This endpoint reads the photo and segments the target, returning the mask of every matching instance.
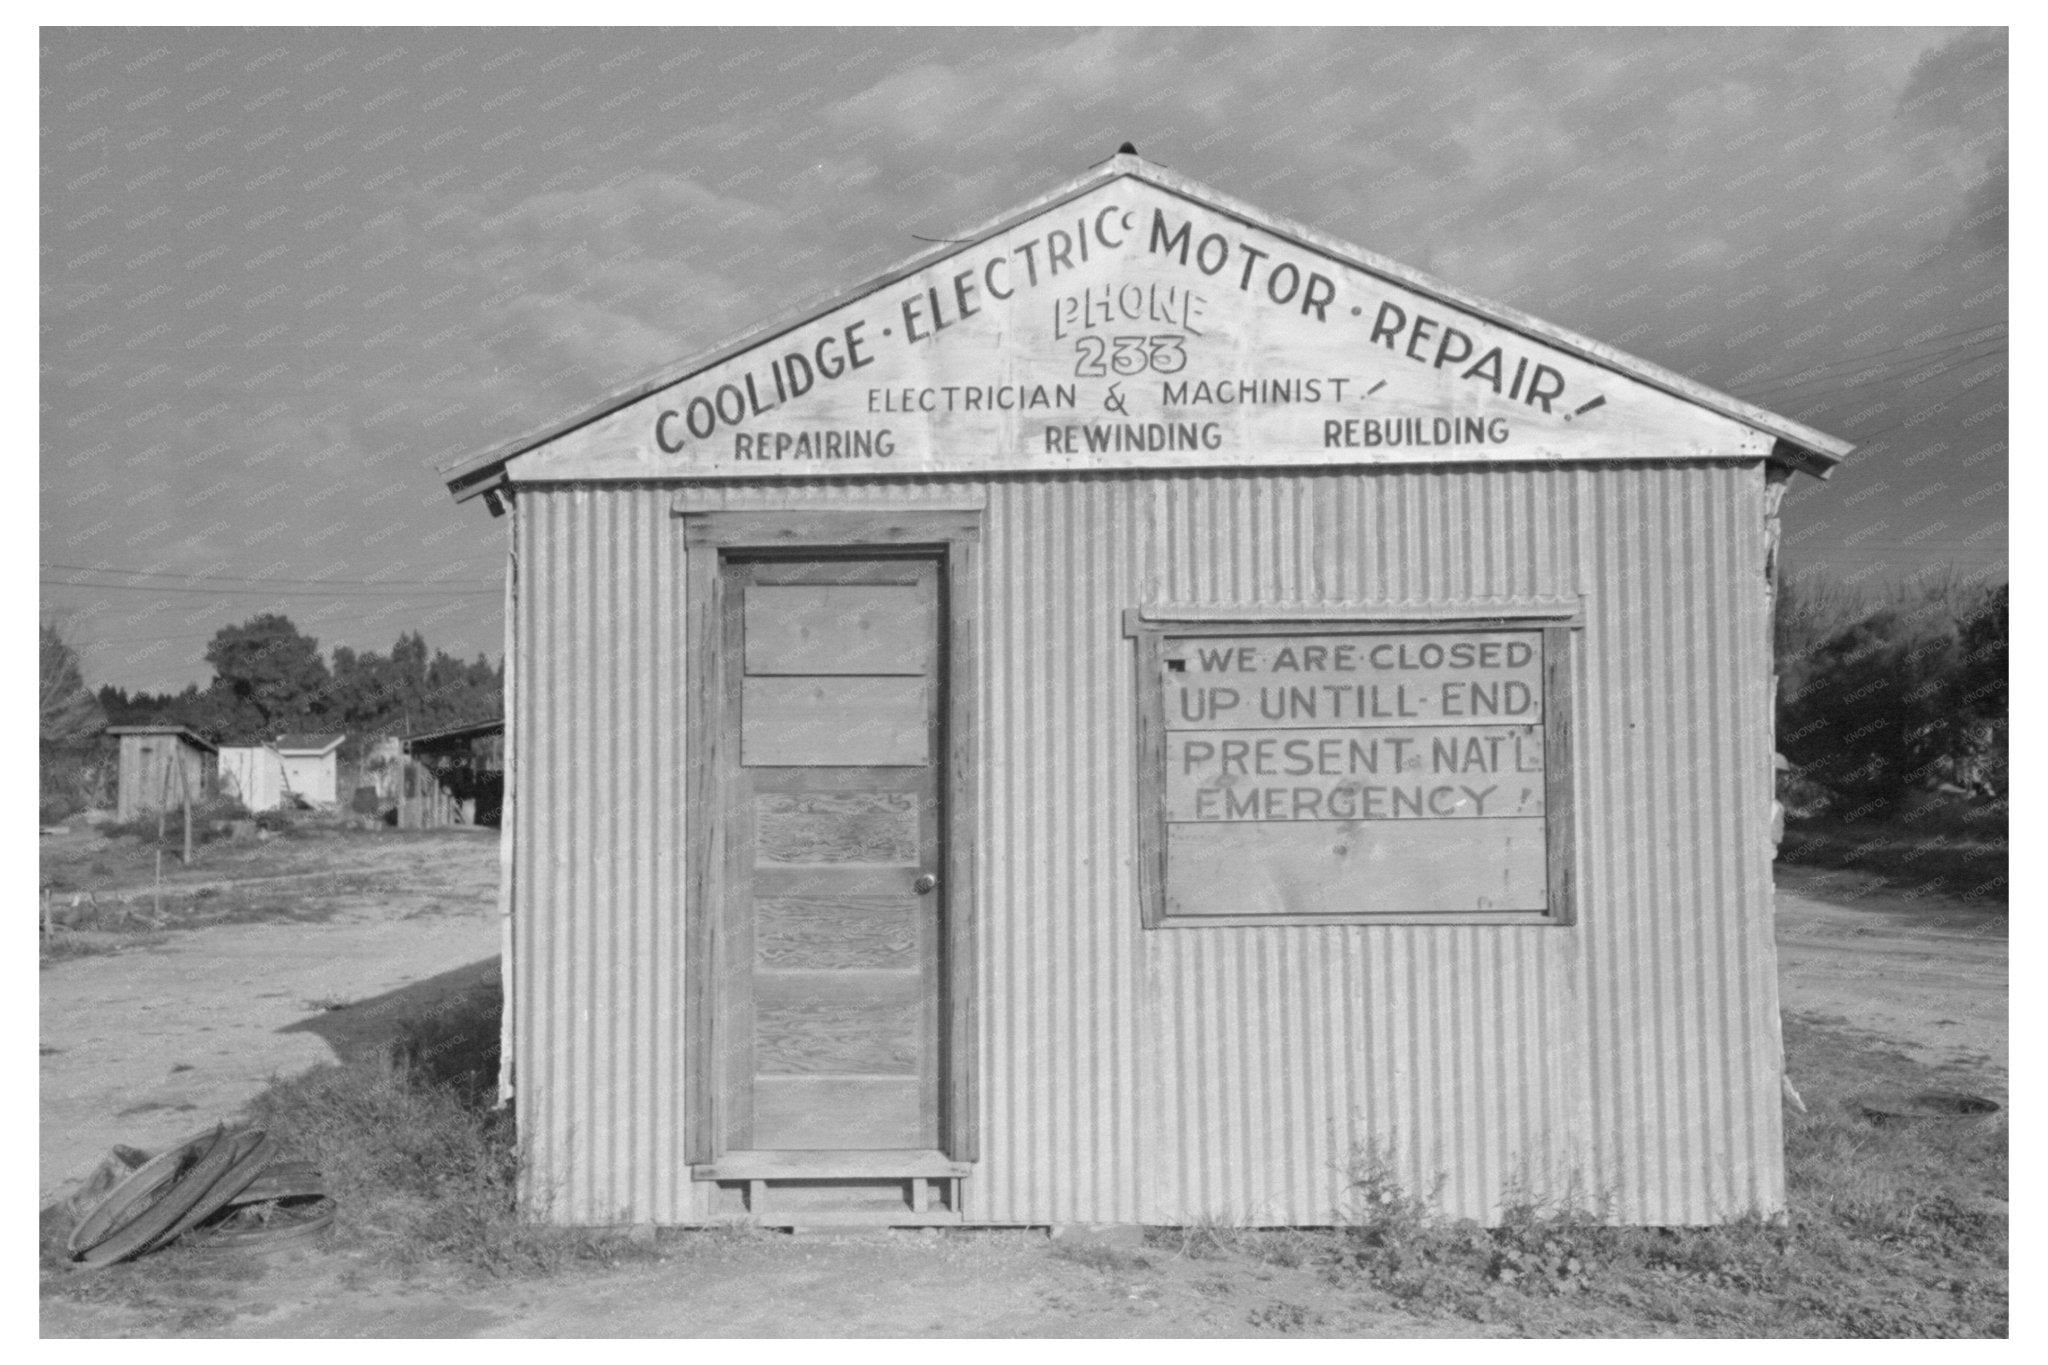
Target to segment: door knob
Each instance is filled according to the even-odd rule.
[[[913,884],[913,889],[916,894],[922,895],[929,894],[938,886],[938,878],[930,873],[919,874]]]

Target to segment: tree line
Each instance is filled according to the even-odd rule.
[[[1788,581],[1778,599],[1774,642],[1779,680],[1777,745],[1805,784],[1817,790],[1831,816],[1880,817],[1895,800],[1915,790],[1950,784],[1982,796],[2006,795],[2009,585],[1966,580],[1950,574],[1869,591],[1820,577]]]
[[[109,724],[173,724],[186,726],[220,744],[256,744],[293,732],[346,732],[343,757],[351,759],[379,736],[419,733],[498,717],[502,711],[503,667],[480,656],[469,662],[430,647],[419,632],[402,633],[387,654],[336,646],[330,660],[284,615],[264,614],[217,632],[204,654],[215,675],[208,684],[161,695],[102,685],[95,697]]]
[[[1778,598],[1773,632],[1779,691],[1777,744],[1804,783],[1836,814],[1875,815],[1909,791],[1949,782],[1982,795],[2005,795],[2010,585],[1963,580],[1951,574],[1871,591],[1822,577],[1788,578]],[[83,755],[106,748],[106,725],[177,723],[224,744],[256,744],[293,731],[345,732],[349,760],[380,735],[419,733],[501,716],[504,666],[430,650],[420,632],[402,633],[387,654],[336,646],[330,659],[284,615],[266,614],[218,631],[205,653],[215,675],[208,684],[160,694],[86,685],[74,653],[52,626],[41,629],[42,747],[45,791],[76,786]]]
[[[53,625],[41,626],[41,807],[46,823],[90,806],[111,804],[117,749],[109,725],[184,725],[219,745],[255,745],[292,732],[344,733],[343,760],[356,761],[379,737],[422,733],[501,717],[504,669],[481,656],[469,661],[430,648],[420,632],[402,633],[387,654],[337,646],[329,658],[284,615],[264,614],[217,631],[204,655],[214,674],[209,683],[161,693],[87,684],[74,650]]]
[[[284,616],[264,614],[237,626],[222,626],[206,649],[214,680],[158,695],[102,685],[97,698],[109,724],[182,724],[221,745],[248,745],[307,730],[347,734],[341,757],[351,759],[380,735],[411,735],[498,717],[504,707],[504,663],[493,664],[479,655],[469,661],[429,648],[418,630],[399,635],[388,654],[336,646],[331,663],[319,653],[319,644]]]

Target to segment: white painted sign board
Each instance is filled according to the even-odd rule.
[[[1133,176],[1094,185],[915,272],[883,283],[516,457],[509,467],[514,481],[904,474],[1618,459],[1657,460],[1768,453],[1770,435],[1286,235]]]
[[[1395,916],[1548,911],[1544,635],[1537,629],[1170,636],[1161,641],[1165,913],[1168,919]]]

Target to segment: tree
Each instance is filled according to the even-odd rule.
[[[481,656],[469,664],[443,651],[430,651],[422,633],[411,632],[400,635],[388,655],[339,647],[334,650],[328,717],[351,735],[343,753],[351,758],[365,749],[370,738],[382,734],[411,734],[497,717],[502,711],[502,666],[493,666]]]
[[[1953,682],[1947,720],[1959,779],[1967,788],[1984,794],[2008,791],[2009,584],[2002,584],[1962,623],[1962,658]]]
[[[1779,739],[1782,752],[1806,774],[1847,801],[1863,805],[1882,805],[1928,777],[1949,748],[1945,711],[1960,649],[1953,631],[1929,627],[1894,607],[1884,607],[1829,637],[1806,657],[1783,703]]]
[[[2001,584],[1986,600],[1982,607],[1965,622],[1963,629],[1964,657],[1959,679],[1958,709],[1983,722],[2002,723],[2007,719],[2009,659],[2009,584]]]
[[[328,707],[329,674],[315,639],[301,634],[286,616],[264,613],[239,626],[224,627],[207,647],[205,657],[216,673],[213,690],[229,708],[226,729],[235,738],[250,740],[272,737],[283,730],[319,721]]]
[[[98,699],[86,688],[75,652],[54,626],[45,624],[40,629],[40,684],[41,740],[45,745],[66,745],[89,739],[103,730],[108,722]]]
[[[108,718],[98,699],[86,688],[75,653],[56,628],[45,624],[40,631],[40,812],[45,823],[57,821],[105,796],[112,764],[114,741],[103,734]]]

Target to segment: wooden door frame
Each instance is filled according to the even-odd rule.
[[[855,507],[793,510],[703,510],[678,508],[685,552],[686,730],[685,1028],[686,1160],[709,1176],[723,1153],[721,920],[725,893],[725,795],[721,787],[725,698],[724,563],[729,556],[785,551],[858,556],[863,552],[922,552],[938,559],[941,583],[945,741],[943,752],[944,925],[940,977],[940,1150],[954,1162],[974,1162],[979,1155],[974,890],[976,884],[975,797],[978,785],[978,634],[981,512],[970,508]]]

